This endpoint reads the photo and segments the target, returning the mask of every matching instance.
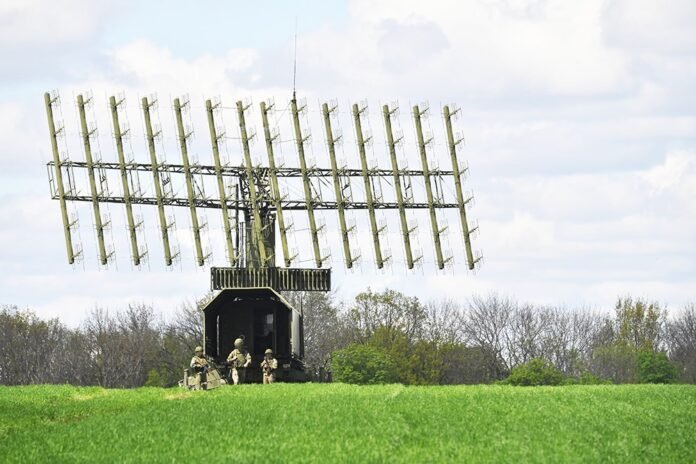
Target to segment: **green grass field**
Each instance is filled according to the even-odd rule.
[[[247,385],[239,387],[228,386],[208,392],[189,392],[179,389],[112,390],[58,386],[0,387],[0,462],[225,462],[638,462],[696,462],[696,386],[660,386],[644,385],[616,386],[522,387],[497,386],[407,387],[396,385],[362,387],[337,384],[277,385]]]

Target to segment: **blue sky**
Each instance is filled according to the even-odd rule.
[[[272,96],[281,107],[291,95],[293,36],[298,17],[298,93],[307,99],[314,132],[312,151],[320,164],[326,162],[320,126],[313,123],[319,103],[336,97],[342,108],[362,100],[370,101],[372,130],[381,133],[378,105],[397,100],[402,108],[427,100],[433,108],[455,101],[463,110],[456,124],[468,141],[462,154],[472,170],[465,184],[477,197],[469,216],[481,225],[474,247],[483,251],[485,263],[474,275],[466,271],[453,216],[449,242],[456,259],[454,268],[435,273],[427,222],[422,218],[419,238],[427,265],[413,274],[406,274],[393,216],[385,216],[395,264],[385,272],[375,272],[369,235],[358,234],[355,245],[363,250],[364,262],[357,272],[343,272],[339,248],[335,246],[336,217],[325,216],[339,298],[347,299],[362,289],[392,287],[428,300],[446,297],[463,300],[475,292],[495,291],[536,303],[609,309],[617,296],[628,294],[650,298],[674,308],[696,299],[696,71],[696,5],[691,0],[570,2],[557,0],[417,1],[169,2],[9,1],[0,5],[0,162],[0,304],[14,304],[75,323],[96,304],[113,308],[135,301],[150,303],[170,314],[183,299],[197,297],[207,290],[208,274],[193,265],[186,215],[176,217],[183,261],[172,271],[163,268],[154,215],[145,211],[150,266],[140,271],[130,267],[121,208],[110,207],[117,260],[106,271],[97,265],[89,207],[78,207],[85,261],[74,269],[66,263],[58,205],[49,199],[45,166],[51,153],[42,98],[44,90],[60,90],[71,158],[80,159],[73,98],[79,92],[92,91],[104,159],[115,159],[103,113],[105,96],[122,92],[128,97],[130,123],[140,131],[137,98],[157,92],[164,131],[172,128],[168,99],[187,93],[191,99],[196,152],[203,163],[210,158],[201,110],[204,98],[219,97],[231,106],[240,97],[257,103]],[[225,264],[219,245],[219,218],[210,212],[207,240],[214,252],[212,264]],[[301,217],[293,239],[306,260]],[[347,142],[343,150],[351,165],[358,165],[354,147]],[[402,110],[401,124],[409,134],[408,110]],[[136,156],[142,156],[141,136],[133,139]],[[431,121],[436,138],[441,125],[436,112]],[[235,143],[229,143],[231,163],[239,156]],[[286,148],[287,164],[296,164],[292,149]],[[169,159],[178,156],[175,148],[165,147]],[[343,133],[351,134],[350,121],[344,120]],[[375,143],[375,156],[380,159],[382,145]],[[359,226],[366,220],[355,214]]]

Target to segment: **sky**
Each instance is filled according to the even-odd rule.
[[[439,107],[452,103],[461,109],[454,127],[466,137],[460,156],[470,166],[464,188],[476,197],[468,217],[480,227],[473,246],[484,255],[481,267],[472,273],[466,269],[456,216],[441,214],[448,227],[446,247],[454,255],[453,265],[439,272],[434,265],[427,215],[413,213],[424,264],[413,272],[405,270],[396,215],[382,214],[393,263],[384,271],[376,271],[364,213],[350,213],[358,229],[353,245],[363,258],[357,270],[344,270],[335,214],[320,214],[327,225],[323,244],[332,256],[334,290],[346,302],[362,290],[392,288],[426,300],[448,298],[463,301],[473,294],[495,292],[538,304],[610,309],[618,296],[629,295],[655,300],[672,309],[696,300],[696,9],[694,1],[433,0],[257,1],[155,2],[3,0],[0,9],[0,304],[11,304],[76,325],[95,305],[115,309],[134,301],[150,304],[171,315],[184,300],[193,300],[209,291],[208,267],[195,267],[186,213],[174,212],[181,260],[172,270],[164,267],[154,211],[142,210],[149,261],[141,270],[130,265],[123,207],[106,208],[113,219],[108,241],[115,249],[115,259],[106,269],[98,266],[90,205],[71,207],[81,221],[75,240],[83,246],[84,261],[72,267],[66,261],[58,203],[51,200],[45,163],[52,157],[42,93],[58,90],[66,132],[65,149],[71,159],[82,160],[74,100],[78,93],[92,94],[102,160],[116,161],[106,108],[108,95],[125,95],[134,158],[146,161],[138,103],[141,96],[157,95],[164,139],[161,150],[170,162],[178,162],[170,103],[175,96],[190,99],[190,121],[196,135],[192,148],[200,163],[211,164],[203,107],[206,98],[220,99],[227,131],[237,129],[231,109],[238,99],[254,104],[274,98],[280,135],[286,134],[284,112],[292,92],[295,33],[297,29],[297,93],[307,104],[306,124],[313,129],[310,152],[318,166],[329,166],[318,113],[320,102],[338,101],[346,142],[340,152],[351,166],[359,166],[348,113],[351,103],[368,102],[369,128],[376,138],[370,153],[380,167],[386,167],[379,106],[397,101],[405,140],[403,159],[415,163],[409,107],[427,101],[434,142],[433,162],[447,163]],[[218,211],[203,213],[208,223],[204,239],[212,252],[210,265],[226,265]],[[297,217],[291,239],[301,265],[310,265],[305,217]],[[230,164],[240,164],[239,140],[230,136],[224,155]],[[298,166],[291,142],[281,149],[287,166]],[[261,156],[262,142],[253,148]]]

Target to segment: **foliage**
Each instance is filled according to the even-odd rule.
[[[427,312],[417,297],[410,297],[394,290],[386,290],[377,294],[368,288],[366,292],[356,295],[354,304],[350,307],[347,316],[347,322],[352,334],[353,341],[366,342],[376,330],[382,327],[390,331],[400,331],[410,340],[420,339],[427,319]]]
[[[592,358],[590,362],[590,371],[595,375],[602,378],[609,379],[615,383],[634,383],[638,381],[637,364],[637,350],[633,347],[623,344],[612,343],[610,345],[597,347],[592,354]]]
[[[331,353],[354,343],[370,345],[396,365],[396,381],[410,385],[489,383],[506,378],[514,368],[536,358],[546,359],[566,376],[565,383],[632,383],[672,378],[671,368],[664,358],[644,358],[642,369],[638,357],[641,350],[666,352],[681,381],[696,383],[696,304],[688,305],[668,320],[665,311],[655,303],[628,297],[617,299],[614,316],[580,310],[524,304],[493,293],[485,297],[475,296],[465,302],[442,300],[422,303],[419,299],[391,290],[377,292],[367,289],[346,306],[335,302],[332,295],[313,292],[297,292],[285,294],[304,314],[305,364],[314,382],[326,380],[331,369]],[[211,298],[210,293],[199,300],[182,304],[175,316],[166,321],[149,306],[135,303],[116,310],[95,308],[78,328],[68,328],[57,319],[43,320],[31,311],[0,305],[0,384],[65,383],[125,388],[143,386],[173,386],[180,380],[183,368],[188,365],[194,346],[203,343],[201,307]]]
[[[615,308],[616,314],[616,328],[617,342],[638,349],[655,350],[659,348],[665,319],[665,314],[658,304],[640,299],[635,300],[630,297],[618,298]]]
[[[696,304],[692,303],[688,305],[671,320],[668,325],[668,332],[667,343],[671,359],[675,362],[679,369],[680,375],[680,379],[685,382],[696,383]]]
[[[332,351],[346,347],[350,342],[349,335],[345,325],[345,320],[341,316],[339,305],[334,301],[334,297],[331,293],[315,292],[288,292],[283,294],[293,307],[301,311],[303,315],[305,346],[305,365],[312,378],[319,380],[324,371],[329,367]]]
[[[181,389],[140,388],[131,390],[53,386],[0,387],[0,463],[88,462],[93,463],[132,462],[481,462],[696,462],[696,445],[693,439],[696,410],[693,406],[696,386],[680,385],[579,386],[525,389],[505,386],[404,387],[399,385],[355,386],[341,384],[265,385],[228,386],[207,392],[188,392]]]
[[[490,351],[477,347],[469,347],[459,343],[451,343],[440,346],[439,353],[442,359],[442,368],[440,374],[440,384],[478,384],[495,382],[497,373],[506,373],[504,366],[500,365],[495,365],[496,360],[491,356]]]
[[[674,383],[678,378],[678,374],[676,366],[670,361],[665,352],[656,352],[649,350],[641,350],[637,357],[639,379],[641,383]]]
[[[577,383],[581,385],[601,385],[612,384],[611,380],[602,378],[595,375],[588,371],[583,371],[577,380]]]
[[[510,375],[503,383],[516,386],[560,385],[564,382],[565,377],[561,371],[556,368],[553,364],[546,360],[541,358],[534,358],[528,362],[517,366],[513,369]]]
[[[393,383],[399,381],[399,371],[396,362],[380,348],[374,346],[361,344],[352,344],[345,348],[334,352],[332,362],[334,381],[351,384],[376,384]]]

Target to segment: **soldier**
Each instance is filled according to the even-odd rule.
[[[242,338],[237,338],[234,343],[235,348],[228,356],[227,361],[230,363],[232,380],[235,385],[245,382],[246,373],[246,369],[251,363],[251,356],[244,346],[244,342]]]
[[[261,364],[261,366],[263,373],[263,384],[270,384],[274,383],[275,379],[275,372],[277,368],[278,364],[277,360],[273,356],[273,352],[270,348],[265,350],[265,355],[264,359]]]
[[[203,354],[203,347],[198,345],[195,349],[195,353],[190,363],[190,366],[193,370],[195,377],[195,389],[200,390],[202,384],[206,382],[207,373],[209,369],[209,364],[207,360]]]

